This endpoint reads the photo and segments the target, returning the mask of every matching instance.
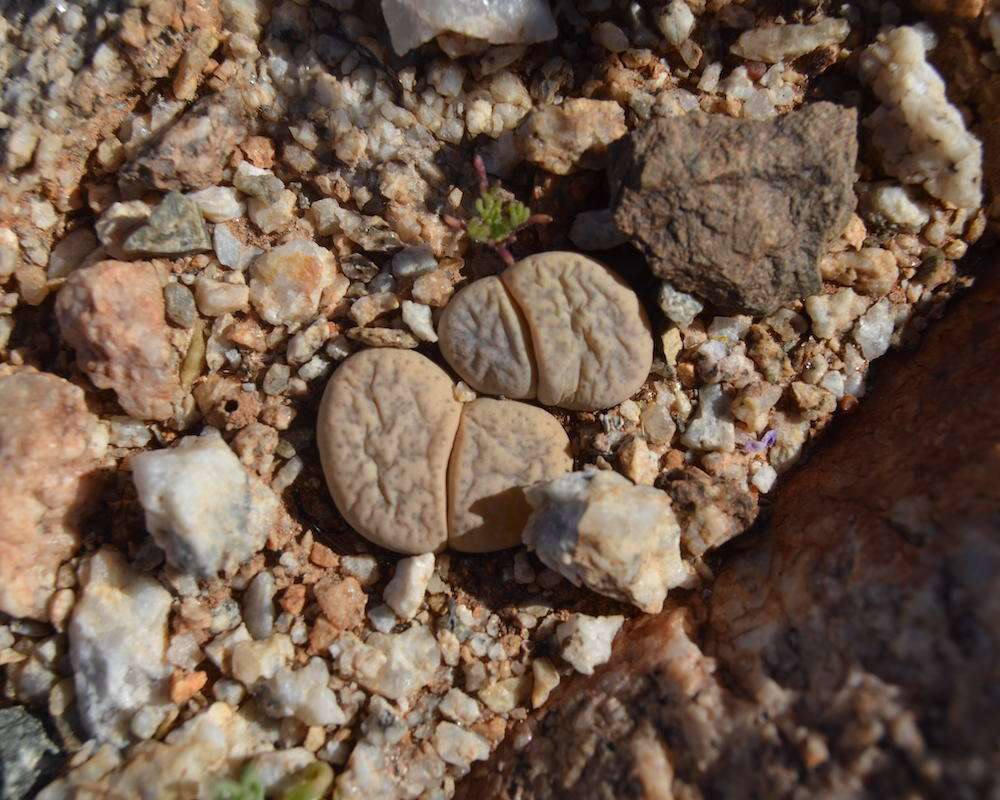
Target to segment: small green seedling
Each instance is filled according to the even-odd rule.
[[[479,182],[480,195],[475,202],[476,216],[466,221],[445,215],[445,222],[452,227],[464,229],[472,241],[493,248],[509,267],[515,261],[509,249],[519,231],[531,225],[551,222],[551,217],[543,214],[532,215],[529,207],[515,199],[508,199],[498,184],[490,187],[483,159],[477,155],[473,161]]]
[[[264,789],[260,780],[252,766],[248,765],[243,768],[239,782],[225,778],[217,784],[215,792],[215,800],[264,800]]]

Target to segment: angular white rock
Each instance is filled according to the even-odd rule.
[[[853,338],[860,348],[863,356],[870,361],[880,357],[888,351],[895,321],[892,306],[888,298],[884,298],[869,309],[858,321],[853,331]]]
[[[668,318],[681,328],[686,328],[692,323],[694,319],[703,309],[703,304],[693,296],[675,289],[669,284],[663,283],[660,289],[658,300],[660,307]]]
[[[260,682],[256,688],[256,695],[267,715],[280,718],[292,716],[308,726],[342,725],[348,718],[339,705],[336,695],[329,687],[329,672],[326,664],[321,658],[312,658],[303,669],[293,670],[280,666],[271,677]]]
[[[490,747],[487,741],[481,736],[471,731],[467,731],[451,722],[440,722],[435,730],[433,741],[434,746],[438,753],[445,762],[460,767],[467,767],[474,761],[487,759],[490,752]]]
[[[415,616],[423,600],[426,589],[434,569],[434,554],[428,553],[403,559],[398,562],[395,573],[384,590],[383,597],[386,603],[401,620],[408,620]]]
[[[168,618],[172,597],[157,581],[132,571],[122,557],[113,551],[105,549],[91,557],[82,568],[82,591],[74,609],[68,630],[77,704],[84,727],[93,738],[120,746],[127,742],[130,717],[141,707],[167,702],[165,680],[172,670],[166,658]]]
[[[335,643],[339,650],[337,667],[340,674],[359,683],[366,688],[391,700],[401,700],[431,682],[440,663],[441,653],[436,639],[426,626],[416,625],[399,634],[373,633],[365,643],[352,634],[345,634]]]
[[[433,325],[431,307],[408,300],[403,300],[402,305],[402,319],[418,339],[428,342],[437,342],[438,338]]]
[[[656,16],[656,23],[661,32],[670,44],[676,47],[688,39],[694,27],[695,19],[689,5],[683,0],[673,0]]]
[[[927,59],[927,52],[933,44],[933,36],[926,30],[914,27],[900,27],[890,31],[862,53],[859,64],[862,79],[869,83],[882,104],[863,124],[873,131],[872,141],[881,156],[883,169],[905,183],[920,184],[934,197],[961,208],[978,208],[982,202],[982,144],[967,130],[960,111],[948,101],[944,81]]]
[[[873,210],[880,214],[891,223],[898,225],[912,231],[919,231],[930,219],[929,211],[916,203],[908,190],[901,186],[883,185],[874,189],[869,198]]]
[[[534,510],[523,532],[524,542],[546,565],[578,586],[582,584],[599,593],[631,603],[649,613],[659,613],[668,590],[686,582],[690,572],[680,557],[680,530],[667,493],[648,486],[637,486],[614,471],[574,472],[527,490],[527,498]]]
[[[611,647],[614,639],[624,622],[624,616],[594,617],[577,613],[571,615],[568,620],[557,627],[555,636],[562,646],[561,655],[576,671],[586,675],[593,674],[596,667],[607,662],[611,655]]]
[[[529,44],[554,39],[558,32],[554,18],[545,0],[437,0],[431,3],[424,0],[382,0],[382,8],[395,52],[401,55],[443,33],[456,33],[495,44]]]
[[[146,526],[173,566],[186,573],[203,578],[213,577],[221,570],[230,572],[261,548],[277,518],[278,502],[272,491],[243,467],[238,458],[213,429],[201,435],[184,437],[175,448],[141,453],[132,458],[133,480],[145,514]]]
[[[261,641],[241,640],[231,647],[230,659],[232,675],[247,687],[252,687],[260,680],[269,679],[285,668],[294,655],[294,647],[289,637],[283,634],[275,634],[269,639]]]
[[[753,28],[743,33],[731,48],[732,53],[748,60],[759,61],[771,64],[790,61],[820,48],[841,43],[846,39],[850,32],[850,25],[846,20],[829,17],[815,24],[807,25],[799,24],[773,25]]]
[[[697,414],[689,423],[680,441],[688,448],[707,451],[732,452],[735,447],[735,429],[731,413],[731,405],[720,384],[711,384],[699,389],[699,401]]]
[[[444,696],[438,708],[442,715],[455,722],[470,725],[477,721],[481,715],[479,704],[473,698],[456,688],[452,688]]]
[[[831,294],[816,295],[806,298],[804,305],[812,323],[813,332],[817,339],[827,339],[849,330],[855,319],[867,308],[867,302],[850,288],[843,288]]]
[[[238,218],[244,215],[244,206],[238,197],[235,189],[229,187],[213,186],[191,193],[188,197],[195,202],[205,219],[210,222],[216,223]]]
[[[224,266],[240,271],[244,270],[256,256],[263,252],[259,248],[245,245],[237,239],[227,226],[219,224],[215,226],[213,233],[213,248],[220,263]]]

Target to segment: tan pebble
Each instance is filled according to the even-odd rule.
[[[309,559],[312,563],[323,568],[336,568],[339,564],[339,557],[328,547],[316,541],[311,548]]]
[[[309,633],[310,653],[315,654],[325,654],[329,648],[344,631],[334,625],[325,618],[321,616],[315,622]]]
[[[648,446],[643,438],[638,436],[632,436],[618,451],[618,460],[623,474],[635,483],[641,485],[652,486],[659,473],[659,458],[649,450]]]
[[[572,469],[568,437],[559,422],[544,410],[520,402],[481,398],[465,404],[452,452],[448,475],[449,515],[449,545],[457,550],[468,552],[488,552],[520,544],[520,534],[531,511],[522,488],[536,482],[550,480]]]
[[[360,625],[364,618],[367,596],[357,580],[351,576],[341,580],[324,581],[315,585],[313,591],[322,612],[332,625],[341,630],[348,630]]]
[[[282,595],[279,604],[284,611],[294,616],[300,614],[304,607],[306,595],[306,587],[302,584],[293,584],[286,589]]]
[[[405,331],[391,328],[370,328],[356,327],[347,330],[346,334],[348,338],[374,348],[416,349],[420,342],[411,334]]]
[[[170,684],[170,700],[175,704],[182,704],[188,701],[204,687],[207,681],[207,673],[203,671],[188,672],[176,671],[171,675]]]
[[[72,589],[67,588],[56,591],[53,595],[49,603],[49,621],[57,631],[64,632],[71,611],[75,602],[75,594]]]
[[[532,668],[534,680],[531,696],[532,706],[538,708],[544,704],[553,690],[557,687],[560,681],[559,673],[549,660],[544,658],[537,658],[532,663]]]

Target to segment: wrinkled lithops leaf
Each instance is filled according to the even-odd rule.
[[[523,489],[537,482],[554,479],[572,468],[568,437],[556,418],[542,409],[519,402],[481,398],[464,406],[451,457],[448,478],[449,508],[449,545],[456,550],[471,552],[487,552],[514,546],[520,543],[521,531],[531,511]]]
[[[349,358],[333,375],[324,393],[317,424],[317,435],[323,469],[334,501],[344,518],[360,533],[377,544],[401,553],[423,553],[441,549],[447,542],[446,474],[462,406],[453,397],[453,383],[446,373],[422,355],[408,351],[387,348],[365,350]]]
[[[581,255],[565,252],[547,252],[528,257],[504,272],[500,278],[527,321],[530,332],[538,377],[537,398],[544,404],[575,410],[596,410],[611,407],[630,397],[642,386],[651,368],[653,344],[648,320],[635,293],[617,276],[598,262]]]
[[[500,395],[515,399],[534,398],[536,380],[530,337],[523,319],[500,280],[495,277],[487,277],[466,286],[452,298],[441,317],[438,332],[441,350],[446,359],[464,381],[479,392]]]

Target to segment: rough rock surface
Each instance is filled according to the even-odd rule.
[[[863,53],[860,63],[862,77],[871,85],[882,104],[865,122],[865,126],[873,131],[872,142],[881,154],[883,166],[887,172],[908,182],[921,184],[931,195],[961,208],[976,208],[982,203],[982,145],[966,128],[961,112],[949,102],[944,82],[938,73],[927,61],[928,33],[912,27],[901,27],[893,30]]]
[[[602,594],[631,603],[650,614],[661,611],[668,590],[681,584],[689,577],[680,555],[680,529],[666,493],[648,486],[637,486],[613,471],[574,472],[530,489],[525,493],[533,511],[523,531],[524,542],[549,568],[561,574],[577,586],[582,585]]]
[[[423,356],[406,350],[365,350],[351,357],[338,369],[325,390],[317,424],[317,436],[324,472],[333,499],[345,519],[369,540],[398,552],[418,554],[442,549],[447,540],[446,472],[462,405],[454,398],[452,381],[445,372]]]
[[[132,714],[144,706],[167,702],[166,679],[172,670],[166,659],[168,617],[172,596],[154,579],[134,573],[121,556],[112,550],[105,549],[92,556],[82,568],[82,591],[73,612],[68,631],[77,705],[86,732],[101,741],[120,746],[128,741],[128,725]]]
[[[189,795],[212,798],[219,775],[233,773],[250,756],[270,750],[273,746],[267,742],[263,731],[226,703],[215,702],[202,712],[168,734],[164,741],[145,741],[132,749],[129,764],[115,775],[107,791],[117,797],[144,798],[161,798]]]
[[[569,440],[560,423],[545,410],[515,401],[480,398],[464,405],[450,460],[448,476],[449,524],[449,546],[459,551],[472,552],[492,551],[517,545],[521,540],[521,532],[531,512],[523,490],[536,482],[550,480],[573,468]]]
[[[730,52],[745,59],[773,64],[784,61],[790,61],[822,47],[838,44],[846,39],[850,31],[850,26],[846,20],[829,17],[817,23],[809,25],[793,24],[768,26],[751,29],[743,33],[732,47]]]
[[[769,121],[751,121],[695,113],[684,117],[656,119],[614,146],[616,196],[612,204],[616,225],[646,252],[652,271],[678,288],[724,308],[760,314],[771,312],[783,302],[817,293],[822,287],[817,263],[829,242],[844,230],[855,205],[853,185],[857,149],[856,112],[823,102]]]
[[[238,92],[226,92],[207,96],[195,104],[174,123],[145,145],[136,159],[122,167],[119,173],[119,184],[127,194],[137,194],[146,189],[174,190],[201,189],[216,185],[222,180],[226,159],[246,133]]]
[[[790,479],[777,503],[771,528],[748,551],[732,553],[703,609],[698,603],[643,619],[621,636],[611,663],[590,680],[565,681],[553,701],[526,724],[520,750],[510,741],[459,786],[456,798],[584,798],[719,797],[944,796],[960,789],[970,798],[997,793],[1000,702],[993,688],[999,662],[1000,508],[999,372],[982,367],[1000,358],[1000,336],[994,323],[1000,280],[995,272],[930,333],[921,350],[884,366],[884,383],[829,438],[826,449]]]
[[[0,503],[0,611],[16,617],[48,618],[47,603],[55,588],[56,570],[79,546],[78,522],[88,503],[89,478],[107,448],[107,434],[87,408],[82,391],[65,380],[50,374],[21,371],[0,379]]]
[[[59,748],[52,742],[39,719],[22,706],[0,709],[0,800],[20,800],[30,795],[33,788],[46,778],[50,778],[62,759],[58,756]]]
[[[374,633],[363,643],[350,633],[338,640],[340,651],[338,666],[340,674],[391,700],[402,700],[432,681],[441,659],[440,649],[432,633],[424,625],[414,625],[399,634]]]
[[[277,519],[279,503],[273,492],[241,464],[237,456],[214,430],[210,429],[203,435],[185,437],[173,448],[140,453],[131,460],[134,484],[145,513],[146,527],[176,569],[199,578],[213,578],[219,571],[230,572],[261,548]]]
[[[554,174],[566,175],[584,168],[600,169],[605,165],[608,145],[627,134],[624,111],[616,102],[575,97],[559,105],[545,106],[532,112],[519,128],[516,135],[518,148],[525,159]]]
[[[211,251],[212,244],[199,207],[194,201],[178,192],[169,192],[153,210],[145,224],[130,234],[123,245],[126,252],[132,254],[144,254],[160,256],[176,256]]]
[[[448,0],[444,2],[426,3],[421,0],[382,0],[382,8],[395,51],[401,55],[443,33],[455,33],[494,44],[533,43],[555,38],[558,32],[554,18],[545,0]]]
[[[271,249],[254,260],[250,267],[250,299],[256,311],[267,321],[274,325],[306,322],[316,315],[323,290],[332,283],[337,274],[336,260],[331,252],[310,241],[298,240]]]
[[[114,390],[120,404],[127,414],[138,419],[164,420],[172,416],[174,403],[180,388],[178,375],[179,355],[171,348],[163,293],[156,267],[146,262],[104,261],[72,273],[60,291],[56,301],[56,314],[62,336],[76,351],[78,365],[98,388]]]

